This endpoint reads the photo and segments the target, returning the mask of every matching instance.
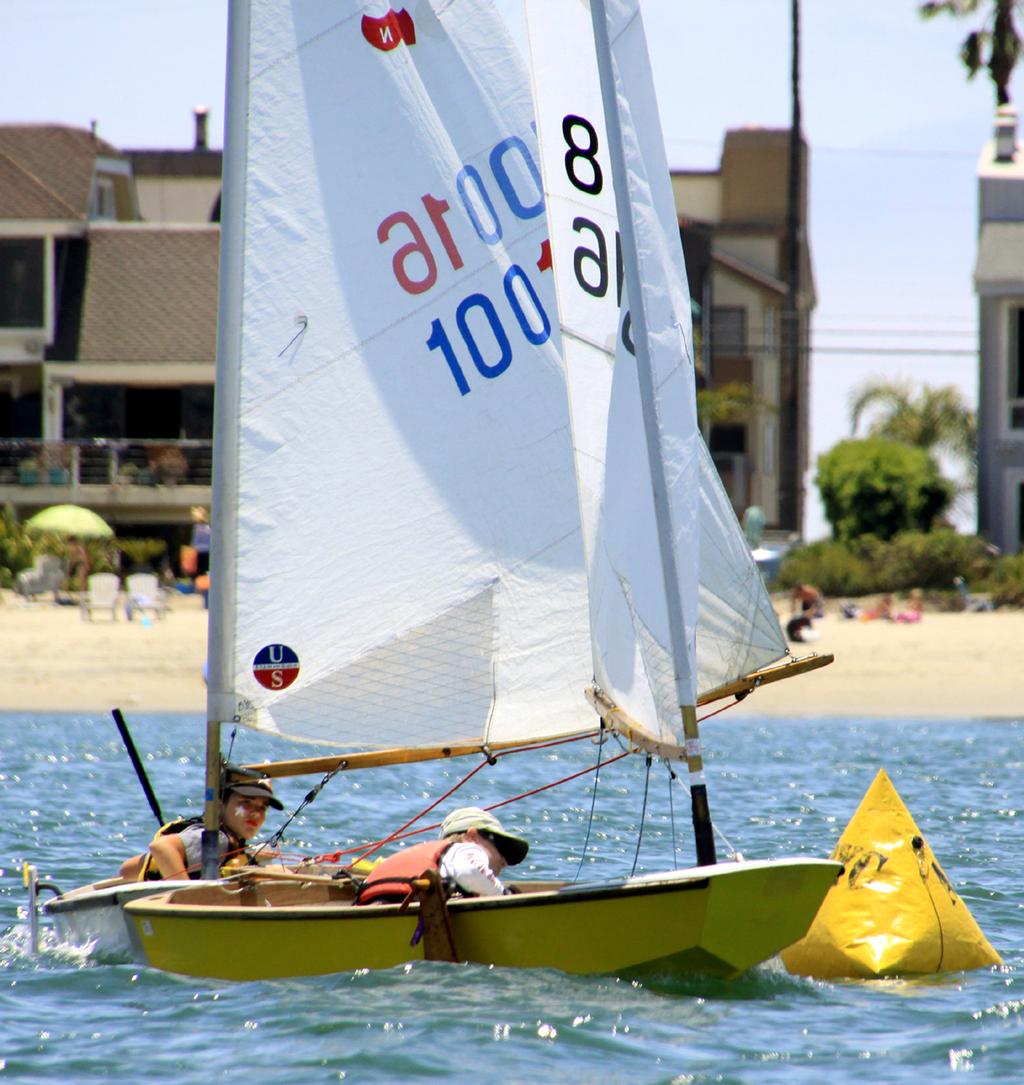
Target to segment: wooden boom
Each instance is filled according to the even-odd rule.
[[[242,768],[274,778],[412,763],[478,754],[488,756],[494,751],[536,745],[559,736],[549,739],[539,739],[529,743],[514,741],[487,743],[480,741],[424,747],[404,747],[284,761],[247,764]],[[742,699],[758,687],[811,671],[832,663],[835,656],[812,654],[753,672],[699,696],[698,706],[729,696]],[[630,744],[658,756],[671,759],[685,757],[684,748],[660,742],[608,700],[602,692],[590,689],[586,695],[608,725],[623,735]]]

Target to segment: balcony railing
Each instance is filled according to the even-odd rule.
[[[168,486],[175,485],[210,486],[212,471],[212,442],[207,440],[154,440],[98,439],[55,441],[20,439],[0,439],[0,486],[69,486],[74,489],[80,486]]]

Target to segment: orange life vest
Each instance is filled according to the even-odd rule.
[[[382,903],[399,903],[409,895],[412,880],[421,876],[428,870],[438,870],[441,858],[452,844],[452,840],[435,840],[414,845],[381,860],[367,878],[359,892],[357,904]]]

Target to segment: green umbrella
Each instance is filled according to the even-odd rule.
[[[49,533],[64,536],[76,536],[83,539],[111,538],[115,532],[98,514],[89,509],[71,504],[62,504],[49,507],[32,516],[24,525],[27,531],[38,534]]]

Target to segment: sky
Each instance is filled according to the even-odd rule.
[[[811,155],[809,232],[818,302],[812,325],[811,454],[805,539],[828,535],[813,481],[813,458],[850,434],[849,396],[864,380],[900,378],[936,385],[956,384],[972,406],[977,401],[976,304],[972,283],[977,233],[976,163],[983,144],[991,136],[995,99],[984,73],[969,83],[958,59],[959,43],[976,22],[946,17],[923,23],[914,0],[857,5],[831,0],[805,0],[801,7],[802,120]],[[204,104],[210,111],[210,143],[222,146],[227,1],[217,0],[0,0],[6,59],[0,70],[0,122],[56,122],[96,127],[100,135],[119,148],[188,148],[193,142],[193,107]],[[725,130],[746,126],[787,127],[790,121],[790,0],[641,0],[670,166],[681,169],[716,168]],[[496,0],[516,34],[520,23],[517,0]],[[973,531],[972,507],[957,516],[960,528]],[[1016,101],[1024,88],[1024,69],[1011,87]]]

